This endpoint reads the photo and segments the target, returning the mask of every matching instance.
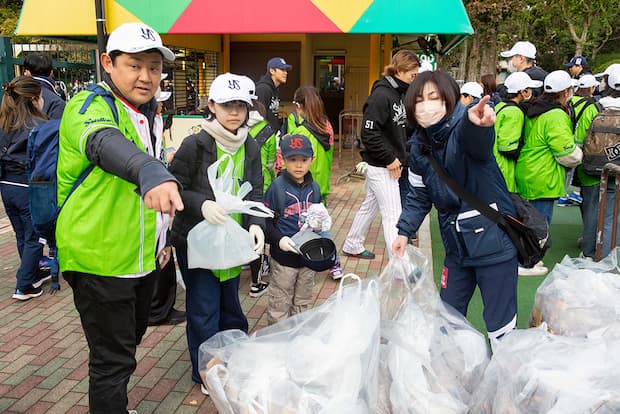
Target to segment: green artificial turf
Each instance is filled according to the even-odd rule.
[[[581,236],[582,224],[580,212],[578,207],[555,207],[551,228],[551,233],[553,244],[550,250],[545,254],[544,263],[551,270],[556,263],[560,262],[565,255],[572,257],[578,256],[580,251],[577,243],[577,239]],[[533,306],[536,290],[546,276],[530,277],[518,277],[518,328],[527,328],[529,316]],[[443,266],[443,261],[445,253],[441,239],[437,219],[437,213],[434,208],[431,213],[431,230],[434,276],[438,286]],[[482,303],[479,291],[477,288],[469,306],[467,318],[477,329],[486,334],[486,330],[482,316]]]

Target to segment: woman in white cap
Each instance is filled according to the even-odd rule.
[[[175,246],[179,265],[186,287],[187,338],[192,368],[192,381],[201,384],[198,361],[198,348],[206,340],[221,330],[233,329],[248,330],[248,323],[240,304],[238,295],[241,266],[222,270],[195,268],[189,270],[187,256],[187,236],[190,229],[203,220],[213,224],[222,224],[227,218],[226,210],[217,203],[207,175],[207,168],[223,156],[228,155],[234,164],[233,174],[239,186],[248,180],[253,188],[245,199],[263,202],[263,180],[259,147],[254,139],[248,139],[248,110],[254,97],[245,86],[248,77],[227,73],[218,76],[210,85],[208,107],[211,112],[201,126],[201,131],[186,138],[172,160],[170,170],[183,186],[182,196],[186,209],[175,217],[171,232],[171,242]],[[235,219],[246,228],[255,241],[255,250],[260,254],[264,246],[264,219],[246,215],[233,215]],[[201,385],[201,390],[206,394],[206,389]]]
[[[552,218],[554,204],[557,199],[564,195],[565,168],[573,168],[581,162],[582,156],[582,151],[575,143],[571,121],[568,112],[568,103],[573,95],[573,89],[575,82],[566,71],[553,71],[545,78],[542,95],[531,101],[527,109],[526,129],[525,142],[518,159],[515,173],[519,194],[530,202],[546,219],[549,224]]]

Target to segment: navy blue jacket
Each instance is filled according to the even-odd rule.
[[[279,246],[280,239],[285,236],[291,237],[301,229],[302,223],[300,219],[302,213],[307,211],[310,206],[321,202],[321,194],[318,184],[314,181],[310,172],[305,175],[304,182],[300,184],[294,181],[290,174],[285,170],[275,179],[267,190],[264,201],[265,205],[275,211],[274,219],[267,219],[266,226],[266,239],[270,244],[270,256],[280,264],[288,267],[299,268],[304,267],[298,254],[282,251]]]
[[[29,134],[36,125],[46,121],[39,118],[34,118],[27,120],[26,125],[17,130],[6,133],[0,129],[0,179],[22,183],[27,183],[27,147]]]
[[[411,155],[409,164],[411,171],[422,177],[422,182],[412,186],[406,200],[406,204],[397,225],[399,234],[410,238],[418,229],[433,205],[437,208],[443,244],[446,250],[446,256],[463,266],[486,266],[506,261],[516,256],[516,250],[509,238],[498,226],[459,199],[435,172],[424,153],[430,151],[451,177],[467,190],[489,205],[495,205],[500,211],[515,215],[515,210],[503,177],[493,155],[494,135],[494,127],[478,127],[469,121],[465,107],[458,103],[451,115],[437,124],[424,129],[418,128],[411,137]]]
[[[41,84],[43,98],[44,102],[43,107],[43,112],[47,114],[50,119],[61,119],[66,103],[61,97],[57,95],[54,89],[54,81],[52,78],[41,76],[32,76]]]

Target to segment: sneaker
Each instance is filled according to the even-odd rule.
[[[259,282],[251,285],[249,295],[250,297],[257,298],[261,296],[266,292],[269,285],[267,282]]]
[[[261,267],[259,271],[261,276],[265,276],[270,274],[271,269],[270,267],[269,256],[266,255],[262,255],[262,258]]]
[[[337,280],[342,278],[343,274],[343,271],[341,265],[339,261],[337,261],[335,265],[329,270],[329,274],[333,280]]]
[[[202,384],[200,384],[201,393],[205,395],[209,395],[209,392],[207,388]]]
[[[363,252],[356,254],[345,252],[347,251],[342,251],[342,254],[346,256],[355,258],[364,259],[374,259],[376,255],[372,252],[368,250],[364,250]]]
[[[572,206],[576,205],[572,200],[567,197],[560,197],[557,202],[557,206],[560,207]]]
[[[577,204],[581,204],[583,201],[583,200],[582,196],[578,193],[574,191],[568,195],[568,199]]]
[[[34,287],[32,284],[31,286],[22,290],[16,289],[14,294],[12,296],[13,299],[24,301],[40,296],[43,292],[40,287]]]
[[[48,275],[41,275],[38,281],[32,284],[33,287],[36,288],[40,288],[43,284],[44,283],[49,282],[52,278],[51,274],[46,274]]]
[[[128,414],[137,414],[139,413],[135,410],[128,410]]]
[[[548,273],[548,269],[546,267],[542,266],[535,266],[531,268],[524,268],[520,266],[518,268],[518,275],[521,276],[542,276]]]

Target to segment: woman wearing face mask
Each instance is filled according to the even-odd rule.
[[[220,168],[225,168],[228,161],[233,163],[233,178],[236,183],[235,192],[245,180],[250,182],[252,189],[245,200],[263,201],[263,179],[261,168],[260,148],[254,139],[248,139],[248,108],[256,97],[248,85],[253,85],[247,77],[227,73],[218,76],[210,85],[208,107],[211,113],[201,126],[201,131],[186,138],[173,158],[169,169],[183,186],[181,194],[185,208],[175,216],[171,232],[171,241],[176,249],[178,263],[186,286],[187,339],[192,367],[192,380],[199,385],[198,347],[206,340],[221,330],[239,329],[247,332],[248,323],[241,307],[238,294],[241,266],[230,269],[218,269],[188,268],[187,243],[188,232],[198,223],[205,219],[212,224],[222,224],[226,219],[226,211],[216,200],[207,175],[208,167],[223,156],[231,156],[229,160],[223,162]],[[246,228],[255,241],[254,250],[260,255],[264,246],[264,218],[231,213],[231,217]],[[202,393],[208,392],[201,383]]]
[[[26,170],[27,162],[27,145],[29,133],[38,124],[48,118],[42,111],[43,105],[41,86],[36,80],[30,77],[21,76],[14,79],[4,86],[4,94],[0,111],[0,144],[4,149],[0,155],[0,190],[5,210],[10,220],[16,236],[17,245],[21,262],[16,274],[17,281],[15,292],[12,297],[18,300],[27,300],[42,295],[41,282],[39,278],[39,260],[42,255],[42,246],[31,222],[28,193],[28,179]]]
[[[543,94],[539,97],[533,99],[528,105],[525,131],[525,141],[517,162],[515,173],[519,194],[526,199],[551,222],[555,201],[565,193],[564,188],[566,169],[576,167],[582,161],[582,152],[575,142],[571,121],[568,112],[568,104],[573,94],[573,87],[576,83],[566,71],[553,71],[546,77],[543,86]]]
[[[364,148],[361,152],[362,159],[368,164],[365,187],[367,194],[353,222],[343,247],[343,255],[364,259],[374,259],[375,254],[364,248],[365,237],[370,225],[378,213],[381,213],[385,243],[389,247],[397,235],[395,225],[401,212],[404,199],[409,190],[408,174],[401,174],[407,163],[407,153],[406,144],[408,135],[405,110],[402,99],[410,84],[418,72],[420,61],[412,51],[400,50],[393,56],[391,65],[386,66],[384,70],[384,78],[375,82],[370,95],[364,105],[364,110],[361,133],[361,140]]]
[[[393,254],[400,256],[404,253],[408,238],[416,232],[433,205],[437,208],[442,238],[446,253],[441,281],[441,298],[465,315],[475,287],[479,286],[485,307],[483,314],[489,337],[494,341],[516,328],[517,296],[517,252],[509,237],[494,223],[459,199],[431,167],[428,154],[432,155],[454,180],[481,200],[502,212],[514,215],[515,211],[506,184],[493,155],[495,113],[487,104],[490,96],[484,96],[478,104],[468,109],[459,103],[459,89],[457,84],[444,70],[419,74],[410,87],[405,98],[407,117],[414,130],[410,143],[410,170],[421,178],[412,187],[397,225],[399,234],[392,246]]]

